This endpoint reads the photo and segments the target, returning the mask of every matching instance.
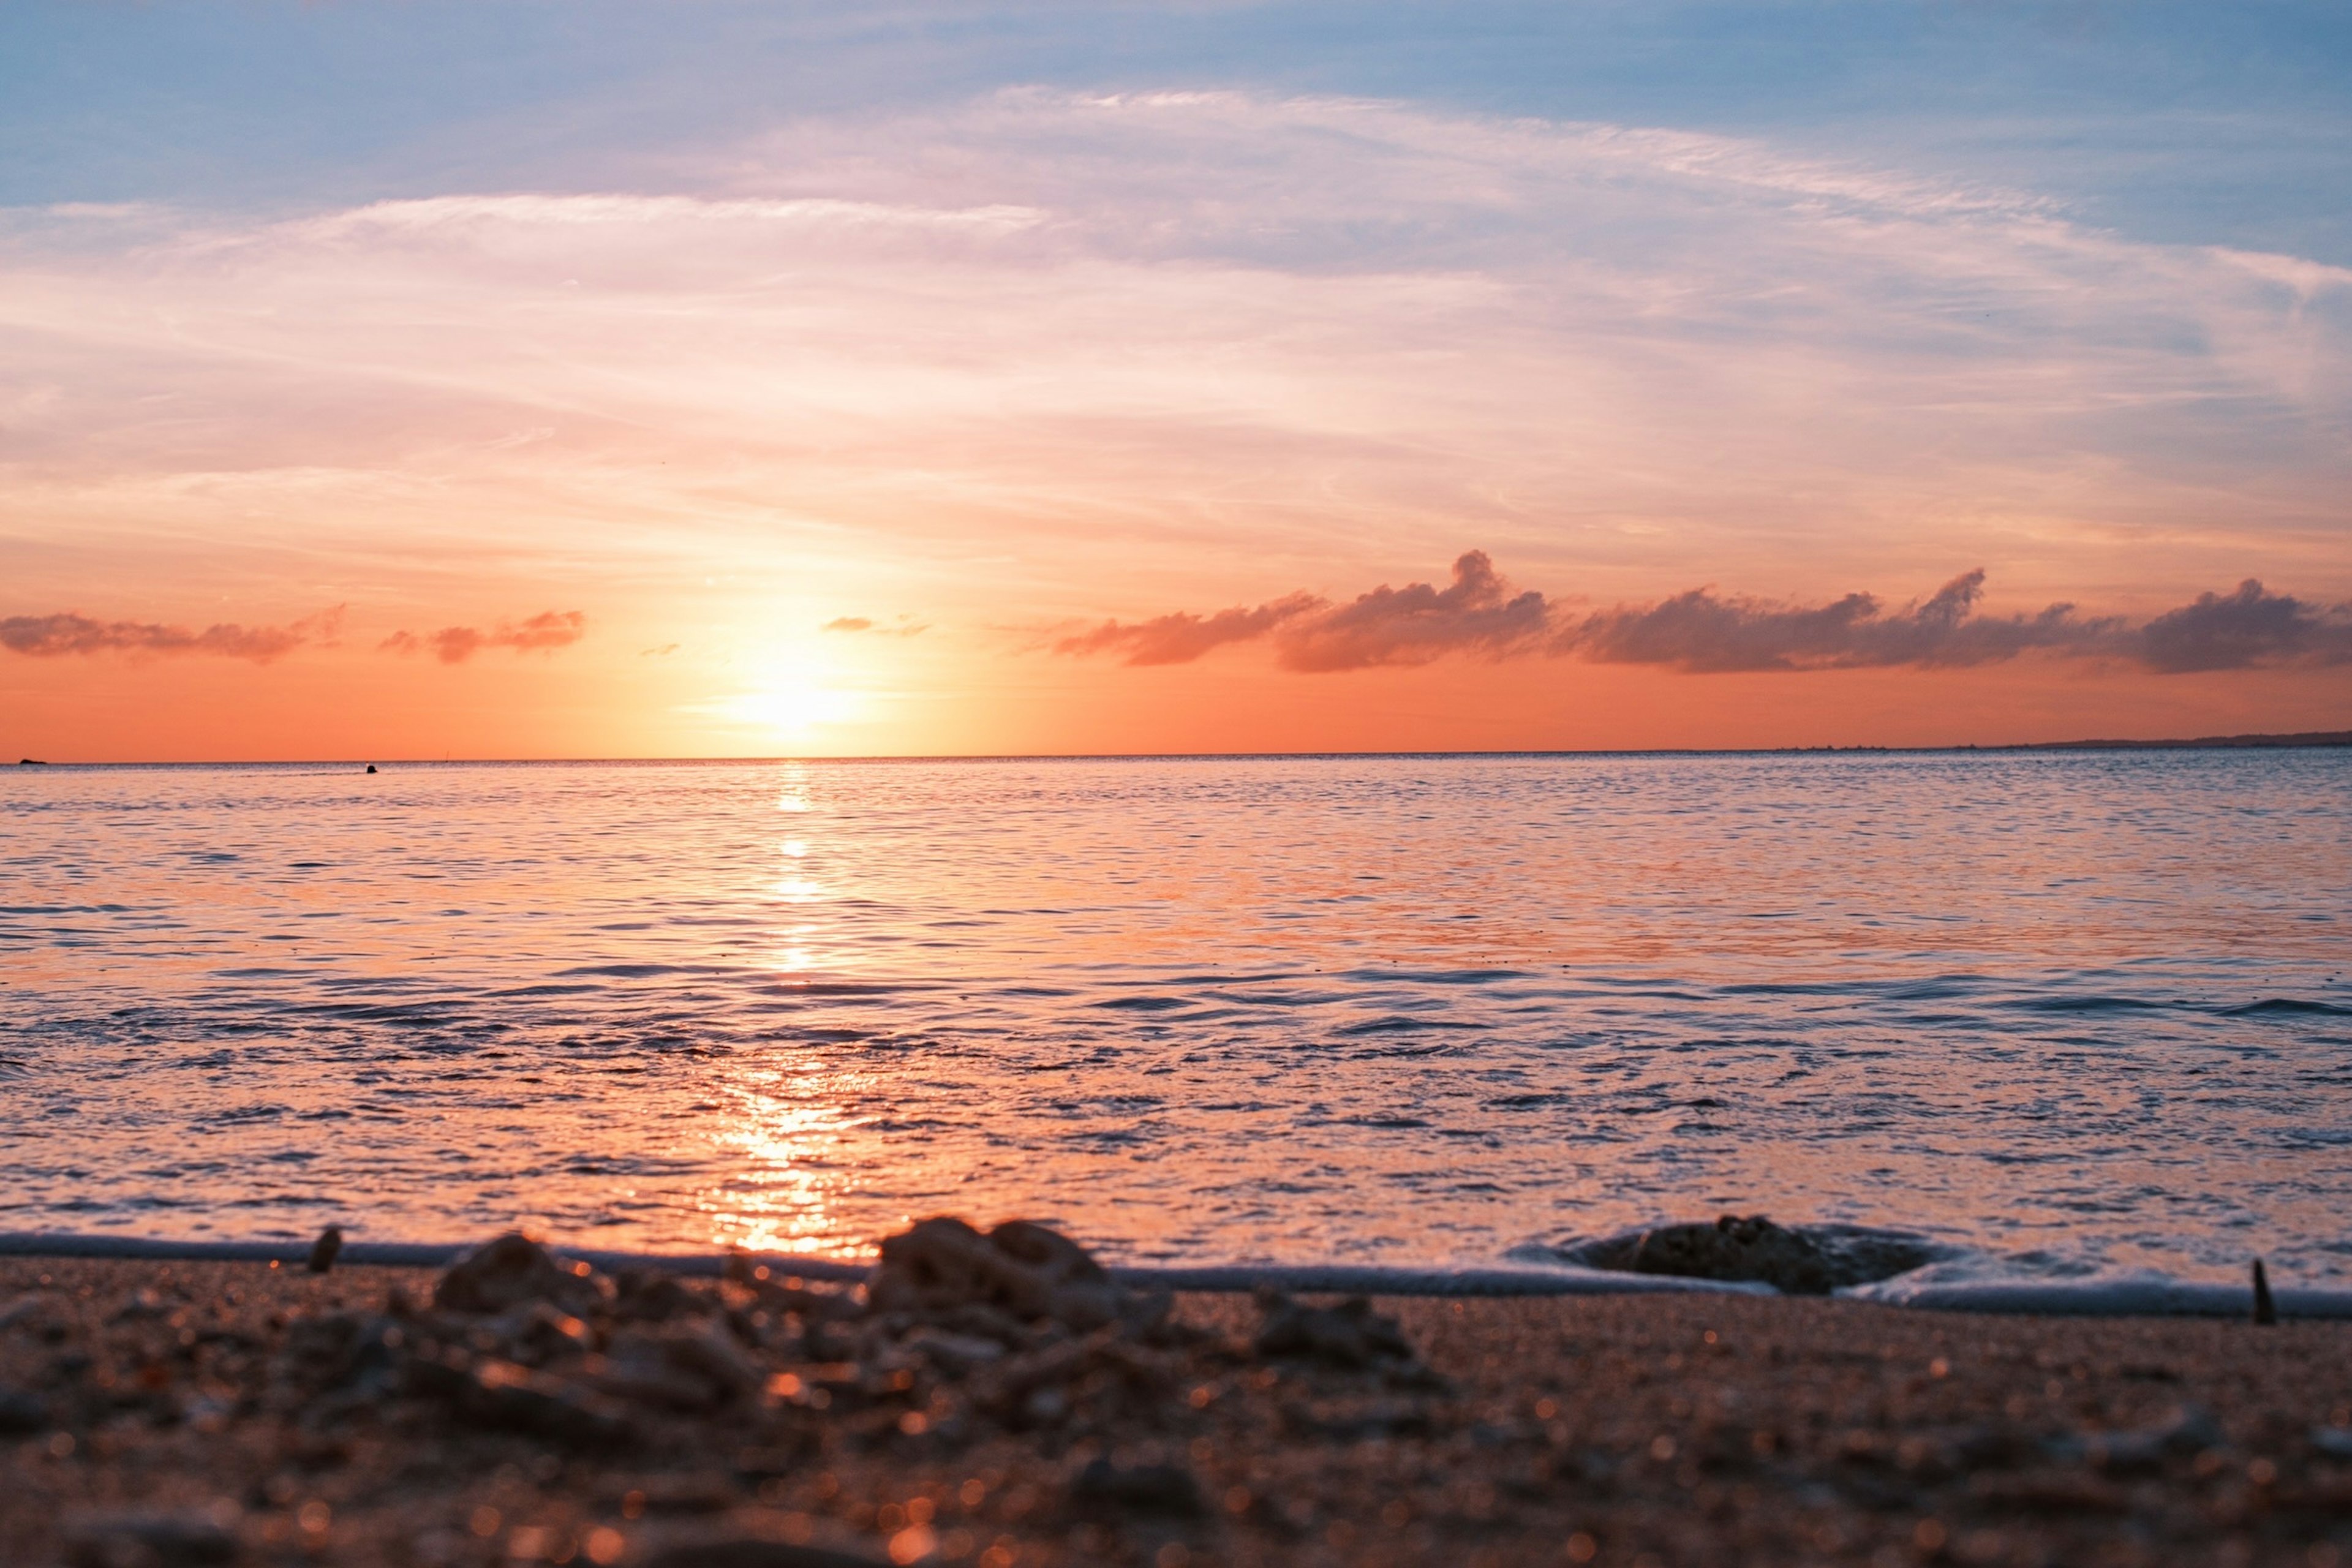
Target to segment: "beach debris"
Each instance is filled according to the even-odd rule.
[[[67,1559],[73,1568],[202,1568],[235,1563],[239,1555],[236,1509],[224,1502],[201,1511],[120,1510],[90,1513],[68,1522],[66,1532]]]
[[[984,1234],[960,1218],[939,1215],[882,1240],[879,1258],[866,1288],[869,1312],[930,1317],[968,1308],[994,1309],[1022,1321],[1052,1321],[1083,1332],[1119,1321],[1139,1321],[1165,1315],[1169,1298],[1124,1289],[1079,1244],[1044,1226],[1019,1220],[1005,1221]]]
[[[2277,1310],[2267,1279],[2263,1259],[2256,1258],[2252,1263],[2252,1320],[2255,1324],[2264,1326],[2275,1325],[2278,1321]]]
[[[1726,1214],[1713,1222],[1668,1225],[1586,1244],[1565,1254],[1574,1262],[1607,1270],[1741,1283],[1763,1283],[1789,1295],[1826,1295],[1836,1289],[1891,1278],[1935,1260],[1937,1249],[1922,1238],[1894,1233],[1825,1227],[1810,1230],[1781,1226],[1762,1215],[1744,1216]]]
[[[1206,1511],[1202,1492],[1192,1472],[1180,1466],[1161,1463],[1120,1466],[1099,1455],[1084,1465],[1069,1484],[1071,1507],[1079,1512],[1147,1514],[1175,1518],[1198,1517]]]
[[[576,1314],[595,1308],[604,1299],[604,1284],[586,1264],[560,1262],[536,1243],[519,1233],[505,1234],[467,1254],[445,1272],[434,1289],[434,1306],[444,1311],[494,1314],[533,1301],[544,1301]]]
[[[321,1231],[313,1243],[305,1264],[307,1272],[321,1276],[331,1271],[343,1245],[343,1237],[340,1227],[331,1225]]]
[[[657,1332],[626,1330],[614,1335],[605,1352],[604,1369],[593,1381],[602,1392],[636,1403],[688,1413],[717,1411],[757,1394],[765,1378],[723,1328],[712,1325],[700,1329]]]
[[[1314,1361],[1349,1370],[1418,1368],[1421,1358],[1393,1320],[1377,1313],[1367,1298],[1355,1296],[1329,1308],[1309,1306],[1271,1290],[1259,1293],[1258,1302],[1263,1317],[1252,1347],[1258,1355],[1269,1358]]]

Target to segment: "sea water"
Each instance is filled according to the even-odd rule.
[[[1465,756],[399,765],[23,768],[0,773],[0,1229],[185,1238],[305,1237],[331,1220],[370,1240],[464,1240],[519,1222],[587,1247],[705,1251],[733,1245],[852,1256],[914,1215],[1035,1216],[1127,1261],[1486,1265],[1640,1225],[1729,1212],[1919,1231],[2000,1269],[2234,1279],[2260,1254],[2283,1283],[2352,1283],[2352,752]]]

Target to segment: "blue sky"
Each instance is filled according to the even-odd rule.
[[[1403,99],[1451,109],[1764,135],[1795,150],[1875,153],[1927,173],[2032,186],[2063,200],[2083,219],[2150,240],[2217,242],[2352,261],[2352,8],[2337,4],[2004,3],[2000,0],[1846,0],[1837,4],[1507,3],[1461,5],[755,5],[654,0],[424,0],[382,5],[14,0],[0,15],[0,202],[167,200],[245,207],[513,187],[584,189],[638,179],[667,154],[752,133],[780,118],[953,101],[1015,82],[1107,90],[1215,87]]]

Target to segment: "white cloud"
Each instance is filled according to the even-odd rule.
[[[941,115],[802,122],[678,174],[673,191],[437,196],[245,225],[145,209],[121,215],[119,240],[88,213],[16,211],[0,229],[0,466],[19,539],[119,531],[401,557],[488,542],[622,575],[725,542],[753,570],[803,569],[808,559],[939,562],[939,594],[1092,615],[1298,580],[1327,588],[1478,542],[1555,578],[1569,565],[1609,595],[1688,587],[1694,573],[1772,594],[1838,575],[1910,581],[1982,563],[2025,597],[2177,595],[2254,573],[2310,593],[2347,590],[2337,536],[2352,411],[2352,275],[2295,258],[2131,243],[2083,226],[2030,193],[1964,187],[1684,132],[1449,116],[1394,104],[1206,92],[1094,97],[1016,90]]]

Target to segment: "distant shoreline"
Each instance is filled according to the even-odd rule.
[[[406,767],[543,765],[940,763],[1272,761],[1554,757],[1754,756],[1873,753],[1917,755],[2040,752],[2326,749],[2352,747],[2352,730],[2158,739],[2101,739],[1913,746],[1873,744],[1716,748],[1696,747],[1361,752],[1125,752],[711,756],[372,759],[375,765]],[[0,773],[24,768],[320,767],[357,771],[370,765],[370,759],[191,760],[85,763],[26,757]]]

